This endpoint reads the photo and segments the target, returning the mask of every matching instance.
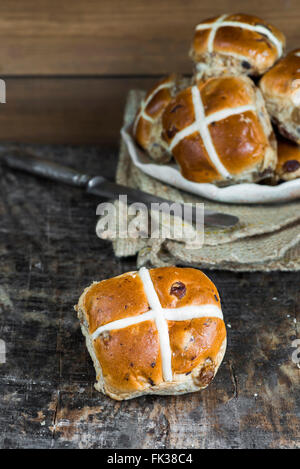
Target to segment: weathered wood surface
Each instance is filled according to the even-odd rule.
[[[120,260],[114,257],[110,244],[96,238],[95,229],[97,200],[74,188],[65,187],[0,167],[0,258],[1,262],[0,297],[0,336],[7,344],[7,363],[0,365],[0,447],[73,448],[289,448],[300,447],[299,433],[299,369],[292,361],[292,341],[299,336],[300,304],[299,284],[300,273],[240,274],[221,272],[209,273],[221,292],[229,338],[228,349],[223,363],[212,385],[203,392],[179,397],[147,397],[120,403],[103,396],[93,389],[94,371],[83,340],[73,308],[83,288],[90,283],[135,268],[134,259]],[[116,153],[104,148],[36,147],[38,153],[73,166],[111,176],[116,162]]]

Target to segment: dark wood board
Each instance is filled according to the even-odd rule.
[[[289,49],[300,46],[299,24],[299,0],[291,0],[216,0],[205,1],[193,0],[127,0],[64,0],[45,0],[37,2],[36,0],[12,0],[0,3],[0,73],[8,75],[77,75],[162,74],[172,71],[190,73],[191,64],[187,56],[195,25],[206,18],[229,12],[241,12],[255,14],[273,23],[287,35]]]
[[[202,392],[176,397],[147,397],[119,403],[93,390],[94,371],[83,340],[73,307],[83,288],[90,283],[135,268],[135,259],[120,260],[114,257],[111,245],[95,236],[96,208],[98,201],[74,188],[65,187],[0,167],[0,338],[7,343],[7,362],[0,365],[0,448],[7,448],[293,448],[300,447],[299,434],[299,369],[292,361],[292,341],[299,336],[300,273],[247,273],[209,272],[221,293],[229,340],[225,359],[212,385]],[[33,149],[39,154],[84,170],[113,176],[117,153],[105,147],[37,147]]]

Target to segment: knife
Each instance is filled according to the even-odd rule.
[[[143,203],[149,208],[170,213],[170,207],[174,202],[145,192],[109,181],[101,176],[92,176],[81,173],[73,169],[38,157],[27,152],[26,153],[15,150],[2,153],[1,159],[4,164],[10,168],[20,170],[45,178],[73,186],[84,188],[87,193],[100,197],[115,199],[120,195],[126,195],[128,203],[133,203],[138,202]],[[239,219],[235,216],[227,214],[204,210],[204,225],[220,228],[226,228],[234,226],[238,223]],[[191,220],[187,220],[185,216],[185,221],[196,222],[197,218],[197,207],[193,206],[191,212]],[[184,204],[179,204],[181,207],[181,213],[184,214]],[[151,204],[157,204],[152,206]]]

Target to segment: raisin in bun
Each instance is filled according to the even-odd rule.
[[[267,109],[272,119],[277,126],[279,131],[283,136],[300,144],[300,48],[289,53],[286,57],[282,59],[269,71],[263,77],[260,82],[260,87],[265,99]]]
[[[209,76],[216,76],[224,73],[239,74],[258,76],[266,72],[282,55],[285,45],[285,37],[276,27],[259,18],[244,14],[229,14],[209,19],[202,22],[196,26],[195,33],[190,53],[190,55],[195,64],[197,74],[200,79],[202,75]]]
[[[182,78],[174,74],[173,74],[159,81],[148,93],[141,103],[134,121],[132,130],[133,136],[138,144],[148,153],[150,157],[158,162],[168,162],[172,157],[165,142],[161,138],[161,117],[164,110],[168,104],[180,89],[187,83],[187,79]]]
[[[300,146],[295,143],[285,139],[279,137],[278,142],[278,161],[275,173],[277,180],[287,181],[295,179],[300,177]]]
[[[222,185],[259,181],[273,174],[277,161],[277,154],[276,141],[261,93],[252,80],[245,76],[223,76],[199,81],[195,85],[182,90],[170,102],[164,111],[162,117],[162,136],[180,167],[183,176],[188,180],[201,183],[211,183]]]
[[[129,272],[117,277],[94,283],[83,292],[76,308],[88,349],[94,363],[97,381],[95,385],[96,389],[116,400],[130,399],[146,394],[174,395],[197,391],[206,387],[213,379],[223,358],[226,347],[226,331],[221,308],[219,295],[215,286],[201,271],[190,268],[167,267],[148,270],[144,267],[137,272]]]

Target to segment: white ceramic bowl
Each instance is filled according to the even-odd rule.
[[[146,174],[156,179],[188,192],[213,200],[226,203],[257,204],[262,204],[291,201],[300,198],[300,178],[273,186],[269,186],[252,183],[247,183],[232,185],[227,187],[221,188],[209,183],[198,183],[189,181],[182,176],[176,163],[172,163],[161,165],[154,162],[142,151],[138,148],[128,130],[130,126],[126,126],[120,131],[134,165]]]

